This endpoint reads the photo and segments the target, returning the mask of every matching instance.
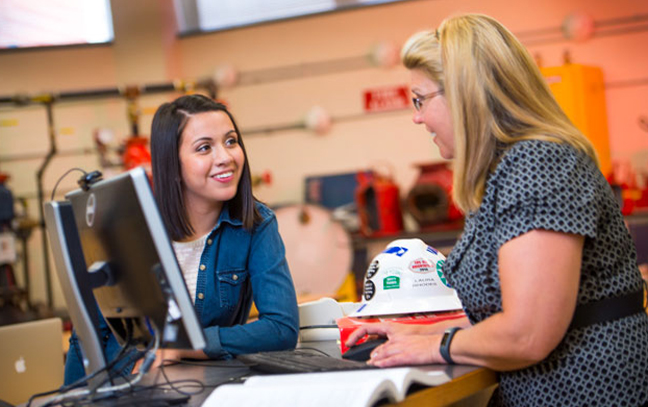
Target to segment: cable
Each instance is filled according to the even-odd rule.
[[[100,171],[96,170],[89,173],[82,169],[77,167],[74,167],[65,172],[57,181],[52,191],[51,198],[52,202],[54,199],[56,190],[59,184],[70,172],[75,171],[79,171],[83,173],[83,176],[77,180],[77,184],[85,191],[89,190],[90,186],[98,181],[102,180],[102,174]]]
[[[188,396],[191,396],[195,394],[198,394],[204,390],[205,388],[204,384],[200,382],[196,381],[195,382],[199,384],[201,387],[199,392],[193,393],[185,392],[174,386],[173,382],[169,380],[164,368],[165,364],[164,365],[165,360],[163,360],[161,366],[160,364],[159,369],[167,383],[173,390],[180,394]]]
[[[226,368],[236,368],[247,367],[244,363],[236,359],[224,360],[214,360],[206,359],[204,360],[171,360],[177,364],[181,364],[185,365],[196,366]],[[164,366],[169,366],[172,364],[168,364]]]
[[[135,349],[130,347],[130,338],[125,345],[121,349],[117,356],[108,364],[102,368],[95,371],[85,376],[66,386],[62,386],[58,389],[36,394],[32,395],[27,403],[26,407],[30,407],[34,399],[57,393],[64,393],[79,387],[86,385],[88,381],[103,372],[107,371],[109,378],[111,375],[110,370],[119,363],[133,351],[138,351]],[[126,349],[130,350],[126,354]]]
[[[304,329],[308,329],[327,328],[333,328],[337,329],[338,327],[338,325],[334,324],[324,324],[322,325],[314,325],[302,326],[299,328],[300,330]]]
[[[154,344],[155,344],[155,349],[153,352],[153,362],[155,359],[155,353],[159,345],[159,338],[158,331],[153,325],[151,328],[154,332],[154,341],[149,343],[147,347],[144,351],[139,351],[136,349],[137,343],[132,343],[132,331],[130,325],[126,324],[129,326],[128,332],[129,342],[127,342],[135,352],[131,352],[131,355],[124,355],[124,359],[125,361],[124,366],[129,366],[130,364],[135,362],[143,357],[150,357],[149,354]],[[110,374],[95,388],[98,388],[114,378]],[[116,373],[120,377],[124,379],[125,381],[130,382],[128,376],[121,371]],[[150,366],[145,366],[146,360],[145,360],[140,367],[138,373],[142,372],[142,370],[146,368],[145,374]]]
[[[60,393],[66,392],[74,388],[80,387],[87,384],[88,381],[104,371],[107,372],[109,377],[111,377],[111,370],[131,354],[138,351],[133,347],[132,338],[132,330],[128,328],[124,346],[123,345],[117,355],[107,365],[102,368],[90,373],[85,376],[66,386],[62,386],[59,390]],[[81,356],[79,360],[83,360]],[[78,345],[76,348],[79,351]]]
[[[54,199],[55,193],[57,188],[59,184],[67,175],[73,171],[79,171],[83,173],[85,177],[89,174],[84,170],[80,168],[76,167],[75,167],[66,171],[57,181],[52,191],[51,198],[52,202]]]
[[[91,397],[93,401],[97,396],[109,396],[114,397],[113,393],[117,393],[126,389],[133,390],[135,384],[137,384],[148,371],[155,359],[155,355],[159,347],[160,339],[159,331],[153,323],[154,337],[154,342],[149,346],[145,352],[144,360],[136,376],[132,381],[126,378],[127,382],[122,384],[105,387],[101,387],[97,388],[93,391],[87,389],[66,393],[54,398],[44,405],[44,407],[65,403],[74,399],[81,399]]]

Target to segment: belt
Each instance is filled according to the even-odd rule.
[[[572,321],[568,329],[575,329],[580,328],[594,324],[611,321],[635,314],[644,311],[644,291],[642,287],[642,290],[623,295],[618,297],[608,298],[584,304],[577,305]]]

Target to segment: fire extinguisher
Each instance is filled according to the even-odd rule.
[[[384,236],[397,234],[403,230],[403,222],[400,201],[399,188],[390,177],[372,172],[361,172],[357,174],[358,186],[355,193],[355,197],[360,221],[360,232],[366,236]]]
[[[151,164],[151,155],[148,146],[148,139],[140,136],[134,136],[126,139],[125,149],[123,155],[123,164],[126,171],[142,165],[149,168]]]
[[[125,96],[127,100],[127,110],[132,136],[126,140],[122,157],[124,168],[127,171],[139,166],[144,166],[150,180],[151,176],[151,154],[148,145],[148,138],[140,136],[139,127],[140,110],[137,101],[140,91],[138,87],[128,87],[125,92]]]

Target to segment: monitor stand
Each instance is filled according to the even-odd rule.
[[[102,286],[111,279],[107,265],[93,265],[91,271],[87,269],[73,212],[71,203],[67,201],[51,201],[44,204],[45,224],[51,244],[58,276],[67,304],[69,313],[81,345],[85,371],[89,374],[102,371],[88,380],[88,390],[93,392],[99,388],[108,387],[124,383],[123,379],[111,378],[108,371],[103,370],[107,365],[99,333],[99,315],[92,289]],[[122,406],[167,406],[187,403],[191,396],[159,388],[154,388],[137,392],[125,391],[109,391],[100,395],[96,393],[92,396],[93,405],[112,406],[116,403]],[[175,341],[177,332],[176,324],[180,316],[172,311],[178,309],[169,288],[162,284],[170,307],[163,339]],[[160,274],[160,270],[153,271]]]
[[[58,276],[72,322],[81,345],[85,372],[90,373],[99,371],[107,366],[99,334],[99,317],[92,290],[91,278],[87,269],[71,204],[66,201],[52,201],[44,203],[44,211],[45,223],[53,253]],[[104,371],[88,380],[88,386],[92,391],[104,383],[106,387],[111,385],[108,372]]]

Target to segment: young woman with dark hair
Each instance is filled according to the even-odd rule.
[[[181,97],[159,107],[153,119],[151,137],[153,181],[156,200],[207,340],[206,348],[198,351],[180,350],[159,350],[157,364],[163,359],[196,358],[229,359],[238,354],[294,348],[298,338],[298,312],[296,296],[276,218],[272,211],[253,197],[250,169],[241,135],[232,115],[225,106],[201,95],[195,94]],[[83,376],[83,368],[79,356],[77,338],[73,335],[69,356],[66,362],[66,384]],[[107,357],[112,360],[120,348],[104,323],[103,329]],[[258,319],[246,324],[253,301],[259,312]],[[144,286],[141,295],[147,295]]]

